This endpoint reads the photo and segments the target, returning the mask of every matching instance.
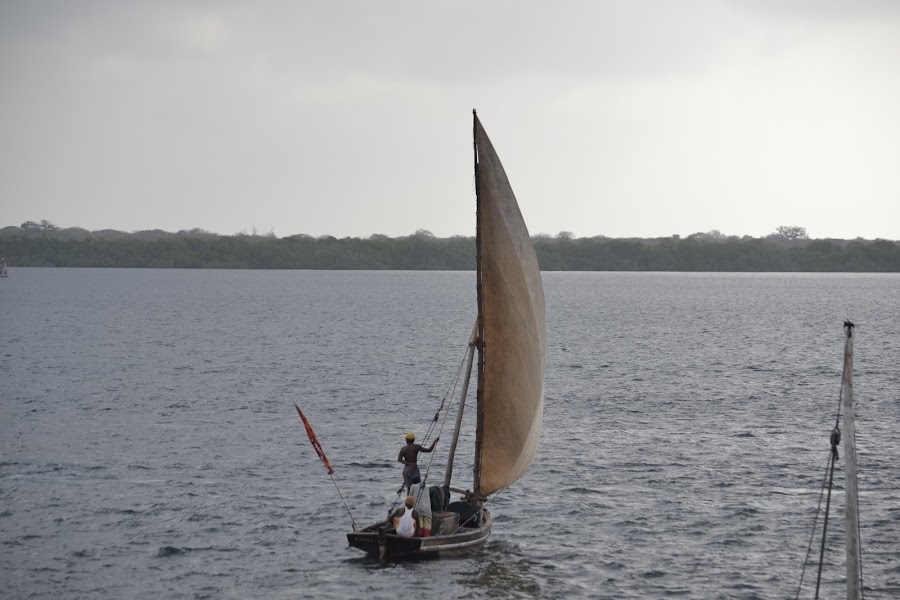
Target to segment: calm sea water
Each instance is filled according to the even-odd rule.
[[[475,316],[473,274],[458,272],[316,272],[52,269],[13,269],[0,286],[0,585],[7,598],[390,598],[403,596],[460,598],[794,598],[825,470],[839,391],[845,317],[856,321],[856,385],[864,574],[867,598],[900,598],[900,279],[897,275],[602,273],[545,273],[549,339],[544,430],[535,463],[523,479],[491,501],[495,531],[484,553],[464,559],[381,565],[346,545],[350,516],[307,440],[291,402],[304,407],[336,471],[335,479],[356,521],[364,525],[384,516],[402,479],[396,456],[406,430],[424,432],[453,381]],[[826,598],[843,595],[842,480],[835,493],[823,584]],[[471,457],[463,456],[455,471],[461,485],[469,481]],[[444,454],[436,451],[430,481],[442,479]],[[437,448],[447,451],[449,423]]]

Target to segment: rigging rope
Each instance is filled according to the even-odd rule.
[[[836,426],[830,435],[831,450],[828,480],[827,486],[828,488],[825,511],[823,521],[823,526],[819,562],[817,575],[815,599],[819,598],[822,569],[824,564],[824,555],[826,546],[827,530],[830,508],[831,495],[833,483],[834,466],[839,457],[837,447],[840,442],[840,431]]]
[[[448,387],[434,416],[422,440],[426,443],[434,431],[436,424],[440,423],[437,433],[437,437],[440,437],[449,414],[445,412],[442,420],[440,417],[448,398],[455,396],[456,392],[471,344],[467,344],[465,351],[456,371],[456,373]],[[421,478],[419,492],[416,499],[417,504],[421,498],[423,491],[427,490],[426,481],[434,459],[434,453],[431,453],[428,464]],[[397,491],[397,495],[389,511],[389,515],[399,506],[405,484],[401,484]]]
[[[818,519],[821,512],[822,501],[825,494],[825,490],[828,483],[829,466],[832,464],[832,454],[829,452],[829,460],[825,470],[825,475],[820,489],[819,500],[814,517],[807,549],[803,564],[799,583],[795,599],[799,599],[803,584],[806,567],[808,563],[816,530]]]

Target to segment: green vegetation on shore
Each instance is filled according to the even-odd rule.
[[[100,267],[147,268],[430,270],[464,270],[475,269],[474,237],[437,238],[423,229],[410,236],[391,238],[379,234],[364,238],[313,237],[301,234],[278,239],[272,234],[223,236],[196,229],[171,233],[157,230],[128,233],[110,230],[92,232],[79,228],[60,229],[47,221],[0,229],[0,254],[11,267]],[[554,237],[538,235],[533,239],[542,271],[708,271],[731,272],[900,272],[900,244],[889,240],[809,240],[801,227],[782,227],[766,238],[724,236],[715,231],[679,237],[644,239],[576,238],[565,232]]]

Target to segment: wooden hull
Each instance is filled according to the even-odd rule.
[[[388,560],[449,557],[467,555],[482,549],[490,536],[492,524],[492,517],[486,509],[483,523],[477,527],[464,527],[449,535],[436,535],[429,537],[417,537],[407,538],[391,533],[378,531],[384,524],[374,524],[359,531],[346,534],[349,544],[377,558]]]

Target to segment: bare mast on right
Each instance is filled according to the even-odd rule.
[[[860,553],[858,507],[857,464],[855,437],[853,386],[853,334],[854,324],[846,320],[844,324],[845,336],[845,350],[841,393],[843,402],[844,440],[844,455],[846,472],[845,493],[846,560],[847,572],[847,600],[859,600],[861,596],[861,560]]]

